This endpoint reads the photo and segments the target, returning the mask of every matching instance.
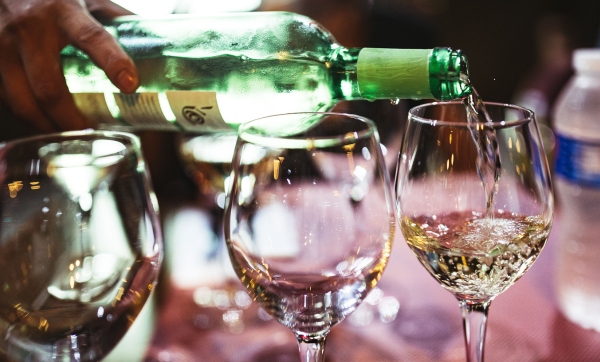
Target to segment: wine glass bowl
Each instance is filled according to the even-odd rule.
[[[225,204],[225,189],[231,179],[231,163],[237,139],[237,132],[232,130],[228,132],[182,135],[179,141],[179,155],[186,172],[196,185],[200,196],[194,202],[196,224],[199,229],[193,241],[195,247],[190,248],[187,243],[168,244],[173,248],[169,254],[168,262],[170,266],[172,286],[187,292],[193,290],[194,300],[202,313],[221,313],[216,319],[224,322],[231,333],[240,334],[247,326],[263,322],[256,314],[256,310],[247,308],[252,306],[250,298],[239,283],[231,266],[224,239],[223,228],[223,211]],[[214,310],[203,310],[203,308],[214,308]],[[186,255],[185,259],[181,258],[182,253]],[[215,323],[213,327],[221,326]]]
[[[155,284],[161,259],[162,247],[161,233],[156,213],[158,209],[149,182],[139,147],[139,140],[133,136],[114,132],[91,132],[85,131],[43,136],[10,142],[0,147],[0,179],[2,186],[0,201],[2,220],[0,227],[0,283],[4,286],[0,296],[0,328],[2,332],[0,352],[18,360],[44,361],[52,359],[86,361],[99,360],[113,348],[125,333],[143,306]]]
[[[180,143],[179,152],[185,168],[187,172],[197,185],[200,192],[205,195],[209,195],[214,198],[214,202],[222,209],[224,208],[225,188],[225,184],[231,170],[231,162],[237,138],[237,133],[233,131],[229,132],[225,132],[205,134],[189,136],[184,136]]]
[[[399,221],[402,232],[410,248],[433,277],[445,288],[455,295],[463,308],[469,361],[482,360],[487,309],[494,298],[516,282],[531,266],[543,249],[551,228],[553,212],[553,199],[548,166],[539,131],[533,112],[516,106],[489,103],[485,104],[490,120],[484,123],[468,123],[464,104],[458,102],[428,104],[414,108],[410,111],[399,161],[396,186]],[[479,149],[477,139],[484,139],[486,144],[497,144],[497,148]],[[486,152],[488,156],[500,155],[496,162],[482,162]],[[496,169],[483,169],[496,164]]]
[[[325,338],[331,328],[350,314],[377,283],[389,257],[395,227],[387,176],[376,131],[371,121],[357,116],[326,113],[309,113],[272,116],[249,122],[241,127],[232,166],[233,180],[226,207],[225,226],[226,241],[235,271],[253,299],[274,318],[294,332],[299,343],[302,360],[321,360]],[[280,124],[304,116],[321,119],[308,130],[287,134]]]

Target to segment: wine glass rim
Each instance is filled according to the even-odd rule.
[[[366,139],[375,135],[378,138],[376,127],[373,121],[368,118],[353,114],[333,112],[290,112],[262,117],[247,122],[241,125],[238,131],[238,137],[243,140],[250,143],[262,145],[267,145],[270,147],[294,149],[334,147],[354,143],[358,140]],[[310,115],[339,116],[354,119],[363,122],[367,125],[367,129],[353,132],[350,138],[348,132],[334,136],[322,137],[312,137],[308,138],[295,135],[285,136],[251,133],[247,130],[255,123],[267,119],[277,117],[299,115]],[[306,130],[316,126],[314,125]]]
[[[434,106],[453,105],[463,105],[463,103],[459,101],[450,101],[448,102],[432,102],[413,107],[409,111],[409,118],[416,121],[433,125],[446,126],[455,126],[466,127],[469,125],[464,122],[455,122],[436,119],[432,119],[419,116],[413,113],[421,109]],[[503,107],[507,109],[511,109],[523,112],[527,117],[516,119],[516,120],[492,122],[494,124],[493,128],[505,128],[512,127],[528,123],[535,120],[535,114],[532,110],[519,106],[506,103],[490,102],[483,102],[485,105]]]
[[[139,149],[140,147],[140,140],[136,135],[125,132],[101,130],[79,130],[75,131],[69,131],[46,134],[27,137],[4,142],[0,142],[0,150],[7,146],[13,146],[34,141],[40,141],[49,140],[60,137],[65,137],[74,138],[84,136],[101,136],[128,140]]]

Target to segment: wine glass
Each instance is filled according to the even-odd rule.
[[[516,282],[530,267],[542,251],[550,231],[553,213],[553,200],[549,171],[538,127],[533,112],[517,106],[485,103],[490,121],[472,124],[468,122],[465,107],[459,102],[424,104],[410,110],[398,166],[396,184],[398,215],[402,232],[409,246],[422,264],[441,285],[457,297],[462,311],[468,361],[482,361],[488,308],[494,298]],[[497,149],[489,148],[480,151],[479,145],[497,145]],[[500,157],[497,161],[482,161],[481,157]],[[490,170],[483,167],[496,167]]]
[[[14,360],[31,361],[96,361],[102,359],[120,340],[141,310],[156,282],[162,255],[162,238],[157,215],[158,208],[141,155],[139,140],[134,136],[118,132],[80,131],[28,138],[0,145],[0,215],[0,284],[2,288],[0,295],[0,353]]]
[[[252,297],[268,313],[296,334],[302,361],[322,361],[326,336],[332,327],[353,312],[379,280],[390,254],[395,225],[391,193],[376,130],[372,122],[359,116],[331,113],[297,113],[264,117],[241,126],[232,166],[233,181],[226,206],[224,228],[229,254],[236,273]],[[286,125],[315,124],[307,129],[286,127]]]
[[[207,195],[212,199],[212,203],[209,207],[217,207],[221,210],[224,210],[226,181],[230,174],[231,168],[231,163],[237,138],[237,132],[233,131],[229,132],[210,133],[190,136],[183,136],[179,143],[179,152],[185,168],[187,172],[192,178],[203,195]],[[222,221],[222,214],[220,218]]]
[[[229,132],[211,133],[196,135],[183,135],[179,142],[179,154],[186,172],[194,181],[198,188],[200,196],[193,205],[198,207],[198,216],[202,218],[204,222],[197,222],[206,226],[204,235],[198,235],[199,240],[195,241],[198,249],[195,253],[188,248],[183,248],[169,256],[173,258],[187,252],[190,262],[182,264],[181,260],[171,260],[172,278],[175,285],[184,288],[194,287],[219,286],[226,284],[233,279],[237,279],[231,268],[225,245],[223,233],[223,217],[225,201],[225,188],[230,179],[231,163],[237,139],[237,132]],[[189,265],[193,259],[196,265]],[[175,249],[184,245],[175,245]]]
[[[237,131],[187,135],[181,135],[179,141],[179,154],[186,172],[196,183],[199,193],[198,199],[194,200],[193,211],[188,209],[188,220],[193,214],[195,231],[193,238],[188,238],[186,243],[183,238],[169,249],[167,262],[170,267],[171,282],[176,288],[185,292],[193,291],[193,299],[200,308],[197,312],[198,327],[204,329],[208,325],[218,328],[223,326],[219,323],[208,322],[206,315],[215,312],[215,321],[222,321],[232,333],[239,334],[249,325],[262,322],[256,314],[256,310],[247,308],[252,306],[251,299],[240,284],[231,266],[223,234],[223,219],[225,200],[225,188],[231,181],[231,163],[237,139]],[[171,228],[177,228],[172,221]],[[177,230],[182,233],[185,227]]]

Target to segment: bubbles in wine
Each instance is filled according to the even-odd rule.
[[[486,300],[494,297],[505,290],[521,277],[532,264],[543,248],[548,237],[550,226],[539,216],[527,216],[504,213],[491,220],[485,220],[479,212],[454,212],[435,218],[423,215],[414,218],[404,217],[401,221],[401,227],[407,242],[417,257],[432,275],[447,289],[456,295],[464,299]],[[493,224],[489,229],[487,223]]]

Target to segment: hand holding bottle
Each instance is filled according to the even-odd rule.
[[[101,20],[132,13],[106,0],[0,0],[0,72],[0,101],[6,104],[16,116],[28,122],[40,131],[49,132],[84,128],[87,124],[77,109],[65,82],[59,54],[66,45],[71,44],[85,52],[105,72],[107,76],[122,92],[133,93],[139,84],[139,77],[134,63],[113,38],[94,17]]]

